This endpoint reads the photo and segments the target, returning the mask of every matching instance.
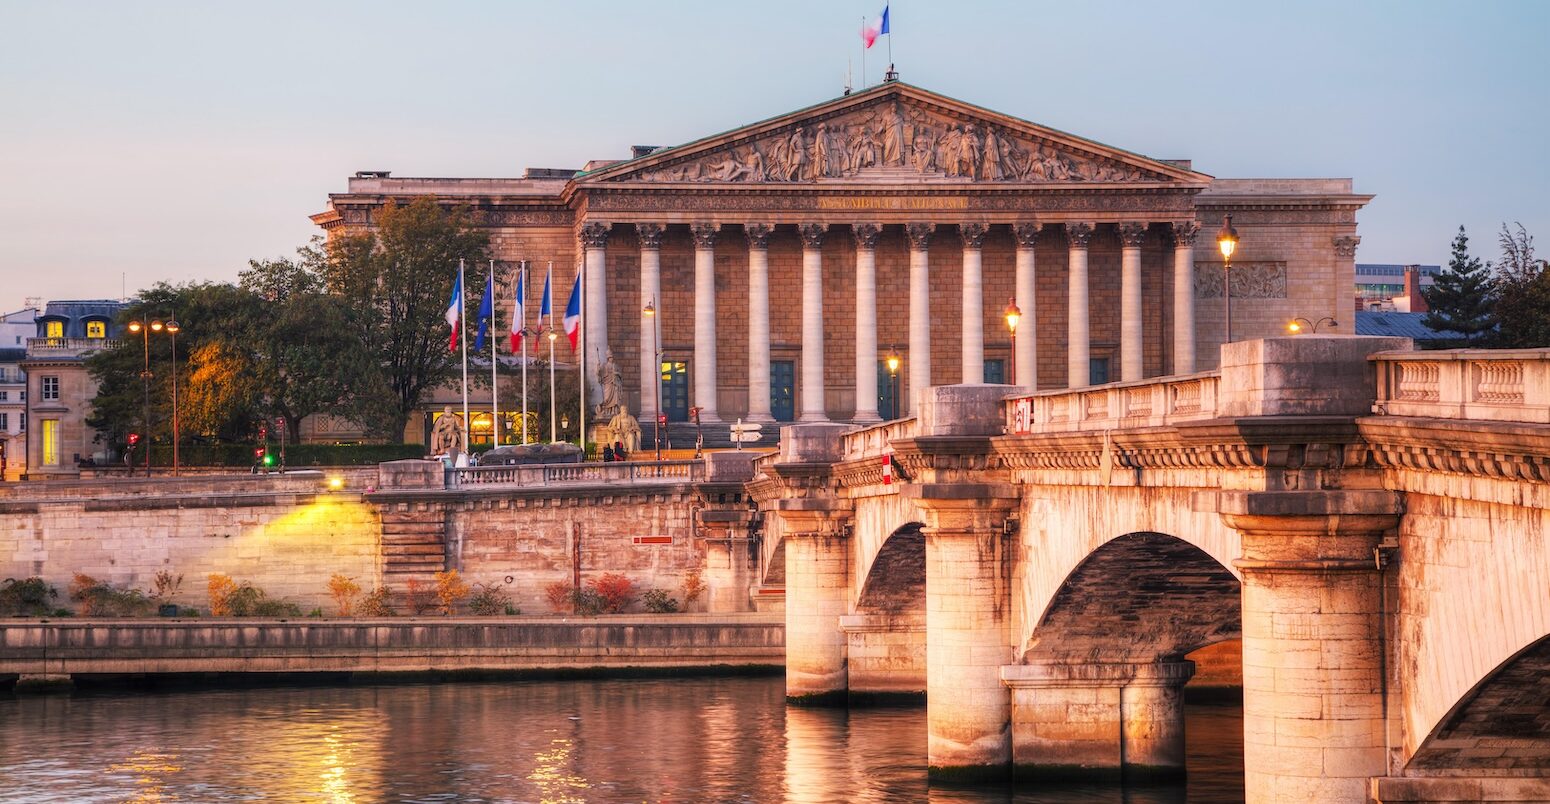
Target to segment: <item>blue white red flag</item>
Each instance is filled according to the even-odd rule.
[[[865,49],[869,49],[880,36],[889,34],[889,8],[886,4],[879,16],[875,18],[862,29],[862,37]]]
[[[460,272],[455,278],[450,302],[444,316],[451,329],[450,350],[454,351],[458,350],[460,325],[462,314],[462,284]]]
[[[477,330],[475,347],[476,351],[482,349],[492,321],[494,292],[493,278],[494,274],[493,269],[487,277],[487,288],[477,313]]]
[[[581,315],[581,277],[578,271],[563,319],[563,325],[573,351],[574,352],[578,347],[579,327]]]
[[[516,285],[513,315],[511,323],[510,338],[511,348],[514,353],[520,351],[522,347],[522,340],[525,329],[525,264],[518,268],[518,277]]]
[[[552,261],[548,267],[548,271],[546,274],[545,281],[539,314],[539,318],[552,327],[552,292],[551,288],[552,272]]]

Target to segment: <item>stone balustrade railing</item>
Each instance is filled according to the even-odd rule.
[[[449,486],[454,487],[487,486],[493,485],[525,487],[570,484],[627,484],[657,482],[694,482],[706,479],[705,465],[703,460],[670,460],[658,462],[654,461],[484,466],[452,469]]]
[[[1164,426],[1189,421],[1207,420],[1216,417],[1220,379],[1219,372],[1212,371],[1195,374],[1124,383],[1115,383],[1081,389],[1049,391],[1006,399],[1006,433],[1059,432]]]
[[[96,338],[34,337],[26,339],[26,347],[28,354],[33,355],[68,357],[114,347],[120,342],[112,339]]]
[[[1550,423],[1550,349],[1518,350],[1460,350],[1377,353],[1368,358],[1377,366],[1377,397],[1372,412],[1382,415],[1482,421]]]
[[[860,429],[843,436],[843,454],[845,461],[877,457],[891,451],[892,440],[914,436],[918,431],[917,418],[911,417],[881,423]]]

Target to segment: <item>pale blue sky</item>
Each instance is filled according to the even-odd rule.
[[[315,232],[308,220],[356,169],[388,169],[401,176],[512,176],[529,166],[578,167],[588,159],[623,157],[631,144],[675,144],[839,95],[848,56],[859,74],[859,21],[880,11],[878,0],[432,3],[0,2],[0,308],[16,309],[24,298],[116,297],[124,274],[130,293],[157,280],[233,279],[249,258],[288,255]],[[1468,225],[1479,253],[1495,256],[1494,231],[1502,221],[1522,221],[1550,252],[1550,2],[1193,2],[994,2],[902,0],[893,4],[894,55],[904,81],[1156,158],[1193,158],[1196,169],[1222,177],[1352,176],[1357,190],[1379,196],[1360,216],[1361,262],[1443,262],[1458,224]],[[882,41],[867,57],[874,82],[885,58]]]

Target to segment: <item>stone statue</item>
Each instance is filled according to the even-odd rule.
[[[985,132],[982,176],[985,180],[994,181],[1000,181],[1004,176],[1001,166],[1001,140],[997,137],[993,128],[987,127]]]
[[[903,165],[905,156],[904,149],[905,145],[903,127],[903,121],[896,109],[892,109],[885,117],[883,123],[883,135],[882,146],[883,164],[891,166]]]
[[[444,406],[442,414],[436,419],[431,435],[430,452],[435,455],[456,455],[464,452],[464,439],[465,429],[461,416],[453,412],[452,406]]]
[[[623,405],[624,393],[619,372],[610,348],[606,353],[603,361],[598,370],[598,379],[601,392],[601,400],[596,410],[599,419],[611,418]]]
[[[618,412],[609,420],[608,429],[612,432],[613,440],[622,443],[625,453],[634,453],[640,448],[641,430],[637,419],[629,413],[627,406],[621,405]]]
[[[816,128],[815,135],[810,146],[808,173],[807,179],[814,180],[826,176],[830,164],[828,149],[830,144],[827,125],[820,122]]]

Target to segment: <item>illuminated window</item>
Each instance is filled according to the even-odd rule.
[[[42,461],[44,465],[54,466],[59,464],[59,419],[45,419],[42,423]]]
[[[88,338],[100,339],[106,337],[106,326],[104,321],[88,321],[86,325],[86,334]]]
[[[45,324],[45,337],[50,338],[60,338],[64,337],[64,322],[60,321],[47,321]]]
[[[59,400],[59,378],[56,376],[44,376],[40,378],[41,384],[41,392],[43,400]]]
[[[4,412],[0,412],[0,431],[9,431],[9,422],[8,413]]]

